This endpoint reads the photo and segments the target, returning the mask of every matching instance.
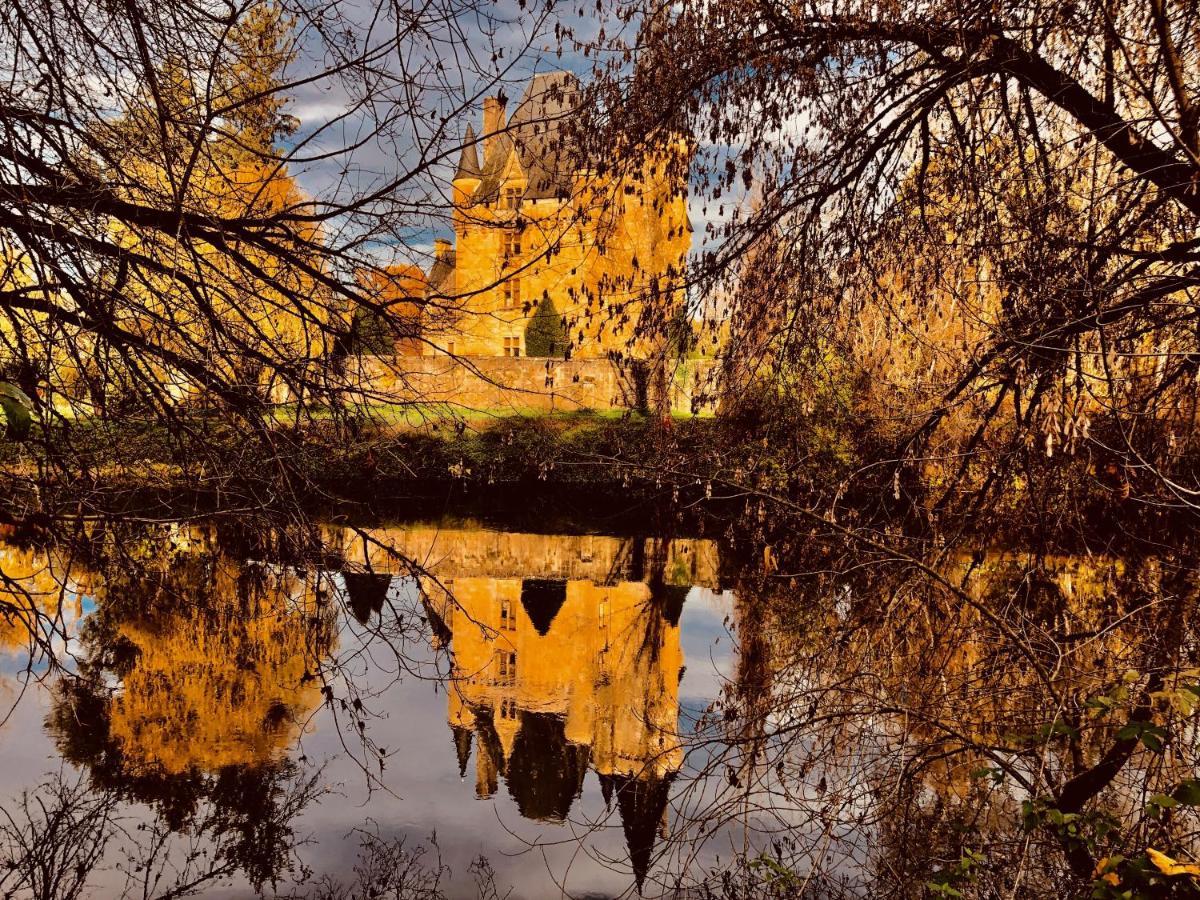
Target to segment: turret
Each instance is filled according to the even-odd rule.
[[[459,725],[451,725],[452,731],[459,768],[460,778],[465,778],[471,751],[473,733],[470,728]]]
[[[481,182],[482,173],[476,146],[477,140],[475,133],[472,127],[468,125],[464,138],[457,169],[453,179],[456,205],[462,205],[475,191]]]

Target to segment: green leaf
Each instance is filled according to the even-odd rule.
[[[977,780],[986,778],[990,778],[994,784],[1001,784],[1004,778],[1004,773],[999,767],[985,767],[976,768],[970,773],[970,777]]]
[[[1131,722],[1118,731],[1117,740],[1138,740],[1149,749],[1154,752],[1161,752],[1167,733],[1165,729],[1148,722]]]
[[[3,409],[7,423],[7,433],[9,437],[18,440],[22,439],[28,434],[32,421],[31,411],[35,406],[27,395],[17,387],[7,382],[0,382],[0,405]]]
[[[1188,779],[1179,784],[1172,793],[1172,797],[1180,804],[1187,806],[1200,806],[1200,781],[1193,779]]]
[[[1179,802],[1169,795],[1163,794],[1155,794],[1150,797],[1146,805],[1146,812],[1152,818],[1156,819],[1160,818],[1164,810],[1170,809],[1180,806]]]
[[[1165,729],[1157,726],[1149,726],[1142,733],[1140,739],[1144,746],[1151,751],[1157,753],[1162,751],[1166,734]]]
[[[1037,732],[1037,737],[1044,740],[1055,736],[1066,735],[1075,735],[1078,733],[1076,729],[1068,725],[1064,722],[1056,719],[1055,721],[1042,725]]]
[[[933,894],[944,897],[961,898],[963,894],[947,883],[942,883],[928,882],[926,886]]]

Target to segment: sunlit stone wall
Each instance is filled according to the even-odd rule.
[[[640,404],[632,370],[606,359],[581,359],[478,357],[456,359],[447,356],[399,357],[364,357],[354,365],[351,377],[360,398],[367,403],[448,403],[467,409],[530,411],[551,411],[633,409]],[[670,399],[672,411],[682,414],[713,412],[711,380],[716,362],[708,359],[685,360],[672,368]]]

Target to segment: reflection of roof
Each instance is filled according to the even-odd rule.
[[[566,819],[574,799],[581,793],[588,766],[590,751],[588,747],[570,743],[565,736],[563,718],[549,714],[521,711],[520,725],[512,752],[507,764],[506,780],[509,792],[515,801],[522,816],[536,821],[562,821]]]
[[[559,579],[549,579],[527,578],[522,581],[521,592],[521,603],[538,634],[546,636],[553,621],[565,602],[566,598],[567,581]]]
[[[459,768],[460,777],[465,777],[468,761],[470,756],[473,734],[470,728],[456,724],[452,729],[453,736]]]
[[[574,172],[579,166],[579,151],[568,132],[569,121],[579,102],[580,83],[570,72],[559,71],[535,75],[530,81],[525,93],[504,130],[497,134],[488,144],[481,171],[482,181],[472,197],[477,202],[489,202],[498,195],[502,177],[513,152],[527,183],[524,199],[565,198],[570,194]],[[473,144],[464,148],[460,168],[469,163],[468,149],[473,150]]]
[[[346,588],[348,605],[352,613],[359,623],[366,624],[373,615],[381,612],[394,575],[370,572],[344,572],[343,577]]]
[[[656,840],[663,825],[674,774],[662,778],[634,778],[622,775],[601,776],[602,787],[606,779],[610,782],[605,790],[606,803],[615,788],[619,813],[625,835],[631,863],[637,886],[640,893],[649,868]]]

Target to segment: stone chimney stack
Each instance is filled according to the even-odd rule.
[[[483,145],[485,160],[488,152],[495,139],[496,135],[506,127],[505,109],[506,105],[506,98],[502,95],[498,96],[485,98],[483,106]]]
[[[435,238],[434,243],[434,260],[440,260],[445,259],[449,254],[451,250],[451,243],[448,239],[442,238]]]

